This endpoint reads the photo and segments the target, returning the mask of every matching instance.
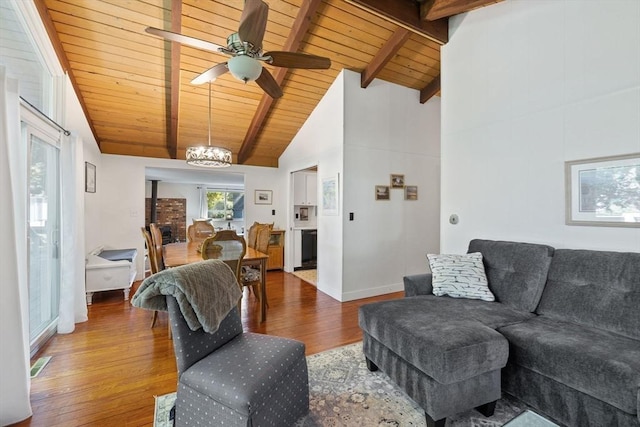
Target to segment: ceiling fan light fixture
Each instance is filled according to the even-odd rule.
[[[242,81],[247,82],[256,80],[260,75],[262,71],[262,66],[259,61],[246,55],[238,55],[228,60],[227,66],[233,76]]]
[[[231,151],[225,148],[210,146],[192,146],[187,148],[186,153],[186,160],[187,164],[201,167],[218,168],[230,167],[232,163],[232,155]]]

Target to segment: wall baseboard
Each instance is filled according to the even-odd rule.
[[[403,283],[395,283],[378,287],[349,292],[342,293],[342,299],[339,301],[343,302],[366,298],[376,296],[382,295],[395,292],[403,291],[404,287]]]

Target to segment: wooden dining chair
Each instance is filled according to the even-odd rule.
[[[158,259],[156,252],[156,248],[152,238],[151,233],[147,231],[145,227],[141,227],[141,231],[144,239],[147,250],[148,257],[151,274],[155,274],[161,270],[159,266]],[[152,315],[151,328],[154,327],[157,320],[158,313],[154,310]]]
[[[244,239],[236,234],[235,230],[223,230],[216,233],[215,235],[204,240],[201,249],[201,253],[202,259],[220,259],[226,262],[232,269],[237,278],[240,278],[240,273],[242,259],[246,253],[246,244]]]
[[[194,219],[192,224],[187,229],[187,237],[188,241],[203,242],[206,238],[211,237],[215,234],[215,230],[213,226],[209,221],[199,220]]]
[[[248,230],[246,240],[248,248],[249,247],[257,250],[256,247],[257,234],[258,230],[265,228],[265,227],[269,229],[269,234],[273,229],[274,223],[261,223],[255,222]]]
[[[165,266],[164,267],[163,250],[162,237],[162,233],[160,229],[156,223],[151,223],[149,224],[152,241],[154,247],[156,259],[157,261],[158,271],[164,270]]]
[[[258,251],[267,254],[273,224],[262,224],[255,222],[250,228],[248,234],[249,242],[248,246]],[[261,288],[261,281],[262,279],[260,269],[247,266],[242,267],[240,284],[244,287],[249,287],[253,292],[257,299],[260,301],[264,298],[266,303],[266,295],[262,295]]]
[[[225,262],[233,270],[240,289],[242,289],[241,284],[241,273],[242,261],[246,252],[246,244],[244,238],[237,235],[234,230],[223,230],[217,232],[215,235],[204,240],[201,249],[201,253],[202,259],[219,259]],[[241,300],[238,301],[238,310],[240,310],[241,304]]]

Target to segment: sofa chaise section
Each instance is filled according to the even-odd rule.
[[[520,323],[535,316],[533,312],[541,296],[554,248],[544,245],[474,240],[470,246],[470,252],[481,252],[490,283],[495,284],[495,295],[498,302],[493,302],[436,296],[432,295],[431,273],[405,277],[405,299],[368,304],[360,308],[360,325],[363,331],[363,350],[369,366],[381,369],[406,391],[425,411],[428,425],[444,425],[446,418],[463,411],[479,407],[487,415],[492,413],[492,406],[501,394],[501,370],[505,365],[508,355],[508,343],[496,328]]]
[[[360,310],[360,324],[363,331],[365,357],[395,380],[426,412],[428,424],[444,424],[443,418],[478,405],[476,380],[483,380],[492,397],[504,391],[560,424],[571,426],[603,426],[640,427],[640,253],[555,249],[547,245],[475,239],[470,242],[469,252],[481,252],[489,288],[496,298],[493,302],[433,295],[432,275],[428,273],[404,277],[405,299],[363,305]],[[508,360],[503,369],[495,369],[504,351],[499,336],[508,341]],[[500,388],[494,383],[499,376]]]
[[[510,342],[509,364],[503,376],[503,390],[517,397],[563,424],[581,426],[639,426],[640,384],[640,254],[598,251],[558,249],[554,255],[545,289],[535,318],[522,323],[506,326],[498,329]]]

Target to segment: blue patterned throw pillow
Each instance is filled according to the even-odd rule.
[[[479,252],[462,255],[434,254],[428,254],[427,256],[432,274],[433,295],[442,296],[447,295],[454,298],[458,298],[477,299],[487,301],[495,301],[495,298],[489,289],[482,259],[482,254]]]

